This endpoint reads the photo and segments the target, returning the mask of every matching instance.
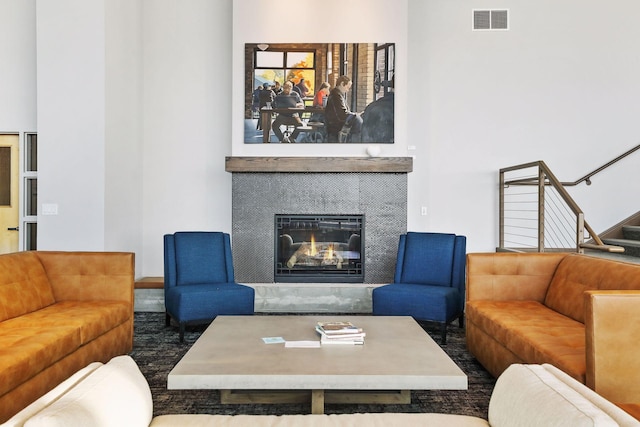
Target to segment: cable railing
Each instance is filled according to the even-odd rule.
[[[584,213],[544,162],[537,161],[506,168],[500,170],[499,250],[504,251],[536,252],[555,251],[572,251],[583,253],[585,248],[591,248],[613,252],[624,252],[623,248],[617,246],[605,245],[594,231],[584,219]],[[590,239],[594,243],[585,243],[585,238]]]

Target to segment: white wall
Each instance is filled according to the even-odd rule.
[[[39,147],[38,204],[54,204],[58,206],[58,215],[38,215],[38,249],[77,250],[103,250],[105,245],[105,110],[107,106],[105,100],[105,20],[103,0],[61,0],[54,2],[37,2],[37,93]]]
[[[141,21],[142,17],[142,0],[107,0],[105,4],[105,60],[106,64],[105,99],[105,197],[104,250],[136,252],[136,271],[142,271],[143,226],[145,222],[143,216],[143,133],[142,88],[143,74]]]
[[[410,227],[461,232],[468,235],[468,246],[471,251],[492,250],[497,242],[497,181],[499,168],[543,159],[562,181],[573,181],[639,143],[640,135],[637,122],[640,112],[640,28],[636,23],[640,13],[640,3],[621,0],[603,3],[577,1],[516,1],[496,0],[479,4],[475,1],[415,0],[410,2],[410,22],[412,94],[409,111],[413,113],[425,102],[424,117],[410,117],[410,140],[419,141],[422,150],[417,153],[416,172],[410,176],[410,212],[415,215],[422,199],[421,188],[427,185],[426,198],[429,214],[426,218],[411,217]],[[609,179],[604,194],[583,186],[570,190],[586,213],[586,219],[600,232],[640,209],[636,197],[616,197],[611,190],[617,181]],[[511,30],[504,32],[471,32],[472,8],[509,8]],[[638,194],[640,157],[637,153],[624,167],[620,164],[595,179],[600,185],[606,177],[616,177],[629,194]],[[601,202],[615,198],[613,207]]]
[[[39,204],[54,204],[58,206],[58,215],[38,215],[38,248],[45,250],[101,250],[142,252],[142,161],[141,66],[142,62],[140,25],[141,1],[123,0],[62,0],[57,2],[38,2],[37,7],[37,63],[39,162]],[[142,258],[137,258],[137,270],[142,270]]]
[[[36,87],[35,83],[36,71],[36,39],[35,0],[2,0],[0,6],[0,132],[13,132],[36,131]]]
[[[231,1],[192,0],[179,2],[170,0],[144,0],[143,22],[144,68],[143,88],[144,134],[143,266],[142,275],[163,275],[162,234],[183,230],[210,230],[231,231],[231,175],[224,170],[224,158],[231,154],[231,41]]]
[[[493,0],[480,4],[471,0],[417,0],[368,2],[332,2],[326,7],[308,7],[309,17],[325,11],[327,33],[341,39],[356,33],[371,42],[373,33],[397,38],[399,77],[397,83],[399,116],[398,143],[383,148],[383,155],[415,155],[414,170],[409,176],[409,229],[466,233],[469,251],[492,251],[497,243],[497,169],[534,160],[545,160],[562,181],[576,179],[639,143],[640,76],[640,3],[624,0],[606,2]],[[37,104],[40,151],[40,203],[59,203],[59,216],[40,216],[39,243],[44,249],[134,249],[139,263],[137,275],[162,275],[162,233],[185,229],[231,229],[231,175],[223,170],[225,155],[283,155],[269,147],[249,147],[239,143],[239,113],[235,74],[240,50],[248,35],[240,37],[236,30],[253,16],[250,11],[261,6],[259,1],[141,0],[131,5],[94,0],[62,0],[38,3]],[[0,65],[0,91],[12,90],[12,105],[0,103],[0,130],[22,130],[34,125],[34,90],[33,1],[10,0],[0,3],[0,16],[10,16],[10,27],[18,38],[0,38],[0,53],[18,54],[18,70]],[[639,153],[593,179],[595,184],[571,189],[593,227],[599,232],[637,211]],[[476,7],[509,8],[511,30],[504,32],[471,32],[471,10]],[[364,155],[364,146],[331,148],[320,153],[296,146],[287,147],[289,155]],[[615,190],[616,179],[629,189],[631,196]],[[371,25],[378,20],[390,22],[395,28]],[[420,206],[428,207],[428,216],[420,216]],[[347,28],[332,28],[334,19]],[[269,4],[276,11],[281,0]],[[298,32],[304,37],[305,25]]]

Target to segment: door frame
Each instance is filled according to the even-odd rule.
[[[33,250],[37,249],[37,242],[32,246],[28,243],[29,239],[28,226],[34,223],[37,231],[38,214],[37,187],[36,188],[36,198],[30,202],[35,205],[30,208],[36,213],[30,216],[27,212],[27,207],[30,206],[27,198],[31,196],[27,192],[28,188],[27,181],[34,180],[37,186],[37,177],[38,173],[37,168],[37,131],[26,131],[21,133],[20,148],[20,174],[19,195],[20,211],[19,209],[20,223],[19,236],[20,240],[19,245],[19,251],[29,250]],[[35,151],[35,170],[31,170],[32,166],[27,166],[29,163],[26,155],[32,151],[28,148],[29,138],[34,135],[36,144]]]
[[[27,229],[30,224],[37,224],[37,198],[34,202],[36,205],[31,208],[35,209],[36,215],[26,215],[26,209],[27,205],[26,198],[26,184],[28,180],[37,180],[37,170],[27,170],[26,166],[27,162],[26,155],[27,151],[27,146],[30,136],[37,136],[37,131],[31,131],[13,132],[11,131],[0,131],[0,135],[18,136],[17,148],[18,152],[18,166],[16,171],[12,171],[12,180],[17,178],[18,184],[18,242],[18,251],[37,249],[27,244]]]

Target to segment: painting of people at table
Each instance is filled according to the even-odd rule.
[[[244,142],[248,144],[281,144],[336,143],[340,144],[369,143],[394,143],[395,43],[247,43],[244,48],[245,70],[245,85]]]

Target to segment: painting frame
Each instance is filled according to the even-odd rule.
[[[244,43],[244,144],[321,143],[345,143],[349,144],[370,143],[391,144],[395,143],[395,98],[396,42],[382,43]],[[348,112],[347,125],[352,117],[359,126],[350,126],[337,127],[330,117],[326,123],[319,119],[327,106],[335,108],[337,98],[321,107],[314,105],[314,99],[323,84],[329,84],[331,90],[336,91],[336,81],[344,83],[344,75],[350,82],[350,87],[343,95]],[[281,109],[282,102],[275,100],[276,92],[273,86],[280,84],[280,88],[290,81],[293,88],[300,87],[304,111],[294,113],[300,120],[289,120],[287,125],[279,125],[278,116],[282,114],[284,119],[288,112]],[[272,94],[262,93],[268,85]]]

